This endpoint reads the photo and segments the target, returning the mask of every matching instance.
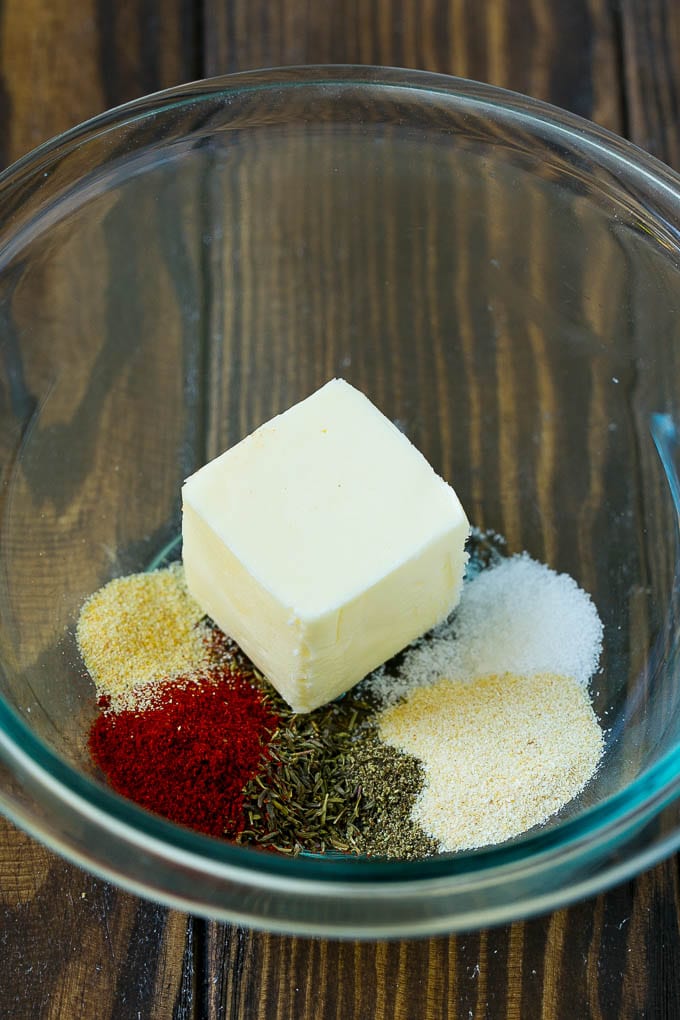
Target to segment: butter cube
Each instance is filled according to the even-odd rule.
[[[446,617],[459,600],[466,558],[467,518],[453,489],[440,478],[411,443],[363,394],[342,380],[334,380],[266,424],[192,475],[183,486],[183,556],[188,588],[205,611],[241,647],[296,712],[306,712],[333,700],[402,648]]]

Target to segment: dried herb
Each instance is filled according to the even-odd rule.
[[[271,708],[280,718],[279,726],[268,747],[268,758],[263,770],[246,786],[244,800],[245,827],[238,841],[257,844],[286,854],[335,852],[342,853],[359,853],[360,834],[357,823],[362,810],[363,793],[349,777],[354,752],[364,739],[361,727],[374,711],[373,704],[351,695],[307,714],[295,715],[267,684],[267,698]]]
[[[438,845],[436,840],[428,836],[410,816],[413,805],[423,787],[424,773],[421,763],[414,757],[384,743],[373,736],[356,744],[351,759],[347,764],[347,774],[350,781],[361,793],[361,822],[357,843],[357,850],[365,855],[404,859],[417,859],[437,853]]]
[[[357,688],[339,700],[307,714],[295,715],[279,695],[255,672],[254,676],[264,694],[271,711],[279,717],[279,727],[268,744],[266,764],[246,787],[243,806],[245,826],[237,842],[254,844],[290,855],[330,852],[407,859],[423,857],[437,852],[437,842],[429,837],[409,817],[414,802],[423,787],[423,769],[414,757],[383,744],[376,736],[374,725],[376,705]],[[235,653],[240,669],[249,661],[236,648]]]

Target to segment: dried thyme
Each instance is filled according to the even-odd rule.
[[[255,673],[256,683],[261,684],[271,708],[280,717],[279,727],[267,748],[267,760],[262,771],[245,787],[244,809],[246,825],[237,842],[254,844],[288,854],[331,852],[412,859],[435,853],[438,845],[409,816],[423,785],[423,769],[414,757],[379,742],[374,731],[375,704],[356,693],[307,714],[294,714],[279,695]]]
[[[272,708],[280,718],[280,724],[267,750],[267,760],[261,773],[246,786],[244,802],[246,826],[238,842],[252,843],[288,854],[337,852],[358,854],[360,834],[357,823],[362,808],[363,792],[349,779],[349,769],[356,748],[364,739],[360,727],[374,711],[373,705],[356,697],[348,697],[307,714],[295,715],[275,692],[267,687]]]

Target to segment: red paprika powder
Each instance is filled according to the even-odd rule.
[[[243,676],[217,668],[210,671],[205,681],[179,679],[161,685],[151,708],[126,710],[116,713],[104,711],[95,721],[90,732],[89,747],[93,758],[116,791],[141,806],[174,822],[213,836],[235,837],[244,827],[243,787],[258,771],[263,762],[267,744],[278,723],[278,718],[267,706],[260,692],[253,688]]]

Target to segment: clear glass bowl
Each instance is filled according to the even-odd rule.
[[[556,907],[595,892],[655,862],[680,844],[680,693],[678,666],[677,421],[680,401],[680,181],[668,169],[627,143],[571,115],[499,89],[433,75],[363,68],[312,68],[258,72],[185,86],[109,112],[36,150],[0,177],[0,447],[4,469],[0,525],[0,735],[2,805],[9,817],[68,858],[138,893],[196,913],[284,931],[362,936],[414,934],[484,926]],[[602,670],[593,683],[595,706],[608,732],[604,764],[582,797],[551,824],[503,846],[406,864],[339,858],[284,859],[201,837],[153,817],[113,794],[95,777],[83,747],[95,700],[78,661],[72,631],[82,599],[114,575],[146,568],[179,531],[179,483],[199,464],[334,375],[346,376],[400,424],[440,472],[453,482],[474,524],[504,533],[509,544],[572,574],[594,597],[606,626]]]

